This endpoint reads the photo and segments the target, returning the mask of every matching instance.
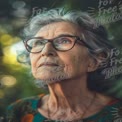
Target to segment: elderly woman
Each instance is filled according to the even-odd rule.
[[[106,32],[104,28],[96,23],[92,18],[85,13],[78,11],[73,11],[65,13],[59,9],[53,9],[38,15],[31,19],[30,23],[24,32],[25,36],[29,37],[24,40],[25,47],[30,54],[30,56],[32,71],[33,76],[37,79],[40,84],[46,84],[49,90],[49,94],[45,95],[41,95],[30,98],[22,99],[11,105],[8,109],[8,122],[58,122],[56,121],[65,122],[109,122],[116,121],[121,119],[120,112],[122,104],[119,100],[106,95],[101,93],[96,90],[89,87],[88,83],[94,84],[93,77],[90,81],[89,75],[97,70],[98,75],[101,72],[98,72],[101,68],[101,64],[102,62],[106,63],[109,58],[109,54],[112,47],[108,42]],[[97,82],[99,83],[100,78]]]

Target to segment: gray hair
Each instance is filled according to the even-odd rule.
[[[52,10],[45,11],[39,14],[32,18],[27,26],[24,30],[24,35],[25,37],[29,37],[33,36],[38,32],[40,28],[46,25],[51,23],[64,21],[66,22],[70,22],[75,24],[79,26],[83,31],[81,32],[81,36],[84,42],[87,44],[88,50],[91,56],[98,60],[98,59],[97,55],[102,52],[104,52],[105,56],[105,59],[107,59],[109,55],[109,53],[111,46],[109,43],[107,37],[108,39],[107,34],[105,28],[97,23],[94,19],[90,17],[87,13],[79,11],[75,11],[65,12],[64,9],[50,9]]]
[[[89,53],[95,60],[104,62],[109,61],[110,55],[109,55],[111,50],[113,47],[109,42],[106,29],[101,25],[98,24],[94,19],[90,17],[87,13],[79,11],[71,11],[67,12],[62,9],[50,9],[52,10],[45,11],[39,14],[32,18],[27,26],[24,30],[24,37],[28,37],[33,36],[40,30],[40,28],[48,24],[65,21],[66,22],[70,22],[75,24],[81,28],[82,32],[81,31],[81,36],[83,40],[87,45],[88,51]],[[103,67],[98,69],[94,72],[90,73],[88,77],[88,81],[90,81],[90,83],[89,87],[91,87],[94,91],[97,86],[98,88],[95,90],[97,91],[103,91],[103,88],[105,91],[105,86],[101,86],[104,83],[100,83],[104,78],[104,76],[100,74],[103,69]],[[104,55],[102,59],[98,59],[98,55],[101,53],[105,54]],[[97,85],[92,87],[93,83],[94,85],[96,80],[97,82]],[[95,78],[92,74],[96,74],[96,79]],[[102,88],[100,89],[99,86],[100,86]],[[91,81],[92,79],[93,81],[93,82]],[[107,86],[106,89],[108,88]],[[100,85],[98,86],[98,84]],[[99,83],[98,82],[99,80]]]

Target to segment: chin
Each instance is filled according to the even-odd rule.
[[[43,86],[55,83],[62,82],[67,79],[69,79],[68,75],[63,73],[64,74],[56,74],[51,76],[45,75],[45,77],[43,76],[44,77],[39,76],[41,77],[36,77],[36,79],[39,79],[35,82],[40,86]],[[48,77],[47,78],[47,76],[48,76]]]

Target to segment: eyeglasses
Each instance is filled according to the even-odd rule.
[[[41,37],[33,37],[28,39],[24,41],[25,46],[28,52],[33,53],[38,53],[42,51],[46,44],[46,43],[50,42],[55,49],[59,51],[67,51],[73,48],[76,42],[81,44],[86,45],[85,42],[80,39],[80,37],[71,35],[61,35],[57,37],[52,39],[45,39]]]

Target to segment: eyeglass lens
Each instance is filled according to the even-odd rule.
[[[57,38],[56,38],[53,40],[42,39],[34,38],[28,40],[27,42],[27,46],[31,47],[29,48],[28,48],[30,52],[38,52],[42,50],[47,42],[51,42],[54,48],[58,50],[70,50],[68,49],[72,48],[73,44],[74,46],[75,40],[71,37],[59,37]]]

